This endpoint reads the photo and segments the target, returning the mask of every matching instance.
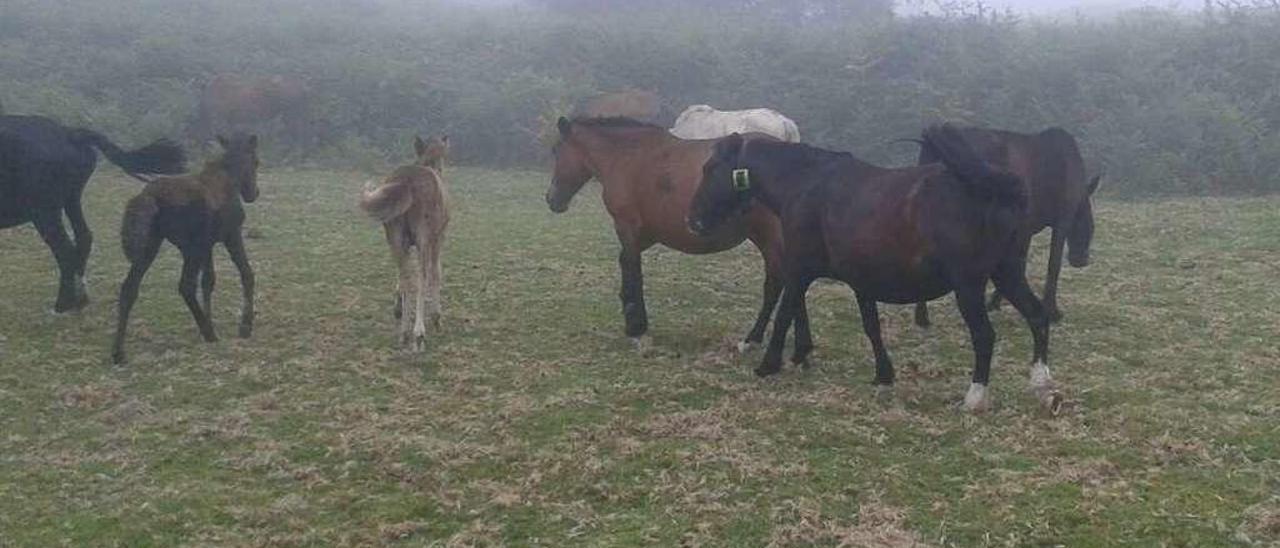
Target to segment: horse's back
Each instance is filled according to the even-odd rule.
[[[796,123],[775,110],[764,108],[749,109],[734,111],[719,111],[705,105],[695,105],[686,109],[680,116],[671,130],[672,134],[683,139],[714,139],[724,137],[734,133],[763,133],[783,141],[799,142],[799,131]]]

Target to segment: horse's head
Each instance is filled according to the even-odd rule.
[[[745,140],[740,134],[735,133],[722,139],[714,145],[711,156],[703,166],[702,178],[693,199],[687,220],[688,227],[695,234],[706,235],[712,232],[727,219],[744,211],[750,204],[756,189],[753,183],[750,170],[742,165]]]
[[[224,150],[223,159],[223,165],[228,175],[236,186],[243,200],[247,203],[255,202],[259,194],[256,178],[259,161],[257,150],[258,139],[256,135],[237,133],[228,138],[221,135],[217,136],[217,141]]]
[[[420,136],[415,136],[414,141],[414,147],[418,165],[430,167],[438,171],[442,171],[445,159],[447,158],[450,148],[450,141],[447,135],[433,136],[424,141]]]
[[[552,212],[559,213],[566,211],[572,198],[595,174],[591,166],[585,148],[575,137],[574,130],[574,123],[562,116],[558,121],[559,141],[553,148],[555,162],[551,184],[546,193],[545,199]]]
[[[1086,197],[1077,210],[1071,231],[1068,235],[1068,261],[1071,266],[1079,268],[1088,266],[1090,259],[1090,248],[1094,230],[1094,219],[1092,207],[1092,197],[1100,185],[1101,175],[1094,177],[1088,188]]]

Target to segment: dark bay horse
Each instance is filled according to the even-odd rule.
[[[762,305],[755,323],[739,348],[760,342],[781,292],[781,231],[777,216],[761,206],[745,208],[744,214],[727,220],[719,230],[701,235],[690,234],[684,222],[700,177],[702,164],[709,158],[715,140],[686,141],[673,137],[665,128],[624,118],[559,119],[560,142],[554,146],[555,168],[545,199],[553,213],[565,212],[573,196],[593,177],[602,183],[604,205],[612,217],[621,248],[619,259],[622,281],[621,297],[625,321],[625,333],[641,346],[648,324],[643,292],[641,253],[657,243],[688,254],[706,254],[729,250],[749,238],[764,257],[766,271]],[[811,348],[806,315],[802,309],[797,320],[797,340]],[[800,361],[807,355],[807,350],[798,354]]]
[[[1092,197],[1099,185],[1100,176],[1087,182],[1084,163],[1075,138],[1062,128],[1051,128],[1036,134],[1028,134],[974,127],[961,127],[959,132],[984,160],[1021,177],[1028,185],[1029,207],[1020,237],[1029,248],[1032,236],[1047,228],[1052,228],[1049,257],[1043,297],[1044,304],[1051,322],[1061,321],[1062,316],[1057,301],[1058,282],[1062,266],[1064,247],[1068,249],[1067,260],[1072,267],[1087,267],[1094,228]],[[922,143],[917,164],[924,165],[939,161],[938,152]],[[926,303],[916,303],[916,324],[929,326]],[[1001,293],[993,292],[988,308],[993,310],[999,307]]]
[[[183,259],[179,291],[206,342],[217,341],[210,316],[215,277],[212,255],[214,244],[223,243],[239,272],[243,296],[239,329],[240,338],[251,337],[254,314],[253,299],[255,278],[245,250],[241,229],[245,216],[243,204],[255,202],[259,193],[256,177],[259,162],[256,136],[238,134],[230,138],[216,137],[225,152],[206,164],[201,172],[185,176],[160,178],[150,183],[126,205],[121,230],[122,248],[132,266],[120,289],[117,328],[113,346],[112,359],[115,364],[125,363],[124,343],[130,311],[137,298],[142,280],[166,239],[180,249]],[[203,308],[196,296],[197,275],[203,292]]]
[[[876,359],[876,381],[884,394],[890,394],[895,374],[881,338],[877,302],[910,303],[935,299],[953,291],[971,336],[976,358],[971,385],[964,401],[967,409],[977,412],[989,409],[988,383],[995,336],[983,302],[987,280],[992,279],[1026,319],[1035,341],[1031,383],[1044,405],[1056,411],[1060,402],[1047,366],[1049,330],[1044,310],[1025,280],[1025,260],[1015,238],[1026,207],[1025,186],[1017,176],[993,168],[978,158],[955,129],[945,126],[927,129],[922,139],[938,153],[942,164],[886,170],[848,155],[793,143],[746,141],[734,135],[719,142],[705,167],[688,223],[694,233],[711,233],[726,219],[756,201],[780,215],[786,244],[783,262],[786,285],[768,348],[757,375],[778,373],[787,332],[798,310],[803,310],[806,290],[817,277],[842,280],[854,290],[865,330]]]
[[[185,166],[185,154],[182,148],[172,142],[161,140],[137,150],[126,152],[99,133],[88,129],[67,127],[47,118],[38,116],[0,116],[0,229],[32,222],[53,253],[60,273],[59,291],[53,310],[60,313],[83,308],[89,302],[84,277],[93,237],[82,209],[82,193],[96,166],[97,150],[130,175],[181,173]],[[65,212],[75,236],[73,242],[61,221]]]

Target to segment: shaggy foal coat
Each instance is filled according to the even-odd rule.
[[[360,201],[361,209],[383,224],[386,238],[399,273],[396,299],[395,314],[400,321],[398,331],[402,345],[411,345],[415,351],[424,350],[426,340],[426,316],[437,329],[441,321],[441,288],[443,283],[441,251],[449,218],[449,197],[442,173],[444,160],[448,152],[448,136],[424,140],[415,136],[416,163],[398,168],[379,185],[366,187]],[[413,302],[412,327],[410,332],[410,314],[405,311],[408,302]],[[416,284],[417,298],[410,301],[410,289]],[[417,251],[417,268],[411,261],[415,247]]]

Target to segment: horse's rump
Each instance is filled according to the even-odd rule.
[[[416,210],[426,217],[447,222],[447,192],[444,188],[439,174],[433,169],[422,166],[404,166],[399,168],[379,186],[366,188],[361,196],[360,207],[373,218],[385,224]]]
[[[681,139],[716,139],[735,133],[758,133],[765,134],[785,142],[800,142],[799,128],[794,121],[772,109],[761,108],[732,111],[719,111],[707,105],[695,105],[687,108],[680,114],[670,132]]]

